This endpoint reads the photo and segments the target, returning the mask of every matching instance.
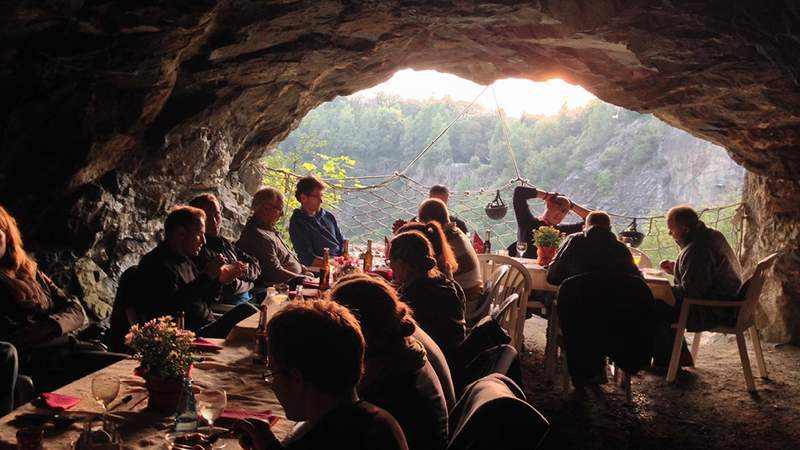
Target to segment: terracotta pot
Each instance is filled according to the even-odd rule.
[[[539,265],[544,266],[548,265],[552,260],[557,252],[557,248],[553,247],[549,248],[545,247],[537,247],[537,261]]]
[[[171,414],[175,413],[182,391],[183,383],[180,378],[170,379],[165,379],[149,376],[146,379],[146,386],[149,394],[148,401],[148,409],[164,413]]]

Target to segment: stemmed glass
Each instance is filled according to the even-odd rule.
[[[197,405],[199,414],[208,422],[210,430],[209,431],[209,435],[214,434],[214,422],[223,412],[227,404],[227,400],[226,391],[222,389],[215,389],[206,389],[200,392],[197,397]]]
[[[120,388],[120,379],[118,376],[109,374],[99,374],[92,378],[91,387],[93,398],[103,407],[103,416],[102,416],[104,428],[107,420],[108,406],[118,395]]]
[[[517,256],[519,258],[523,258],[528,246],[527,242],[521,241],[516,242]]]

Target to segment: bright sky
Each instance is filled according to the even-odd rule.
[[[493,84],[498,103],[508,116],[520,117],[523,112],[535,115],[549,115],[556,114],[565,102],[570,109],[584,106],[596,97],[581,87],[569,84],[559,79],[552,79],[545,82],[537,82],[521,79],[502,79]],[[358,92],[354,96],[373,96],[380,92],[408,99],[423,100],[448,96],[456,100],[471,101],[482,91],[483,86],[453,75],[430,70],[420,71],[405,69],[395,73],[391,79],[369,89]],[[490,111],[496,109],[494,97],[490,88],[479,98],[478,103]]]

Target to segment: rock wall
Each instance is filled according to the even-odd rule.
[[[540,80],[556,76],[583,86],[605,101],[641,112],[651,112],[672,125],[725,147],[735,161],[762,175],[778,179],[800,180],[800,10],[794,0],[745,0],[729,3],[697,2],[545,0],[496,2],[292,1],[219,0],[111,2],[7,0],[0,7],[0,201],[20,219],[25,236],[54,270],[85,255],[113,278],[152,244],[166,209],[198,192],[211,189],[226,198],[226,218],[240,220],[248,200],[244,188],[259,184],[255,162],[290,131],[306,113],[319,103],[378,84],[400,68],[438,69],[482,83],[512,76]]]
[[[761,300],[761,308],[757,316],[757,323],[768,340],[776,342],[789,342],[800,343],[800,207],[800,181],[777,180],[748,173],[745,179],[743,200],[747,206],[747,215],[745,223],[744,246],[743,258],[745,270],[751,270],[759,260],[774,252],[779,252],[779,257],[763,289]]]

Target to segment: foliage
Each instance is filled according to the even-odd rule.
[[[195,336],[193,332],[178,328],[171,316],[164,316],[150,321],[142,325],[133,325],[125,338],[125,343],[135,351],[134,358],[141,362],[137,372],[144,377],[150,375],[165,379],[181,378],[187,374],[191,365],[195,360],[191,345]]]
[[[561,241],[561,235],[560,231],[553,227],[547,226],[543,226],[533,230],[533,236],[535,245],[540,248],[557,248]]]

